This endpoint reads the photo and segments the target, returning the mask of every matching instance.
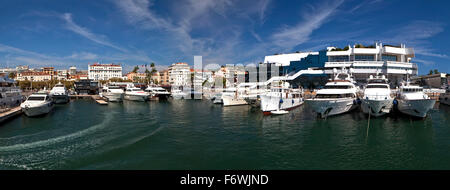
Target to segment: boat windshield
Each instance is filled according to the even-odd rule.
[[[315,98],[322,99],[337,98],[354,98],[355,96],[354,94],[350,93],[346,94],[317,94]]]
[[[327,85],[323,88],[326,89],[349,89],[353,87],[346,85],[345,85]]]
[[[107,88],[112,89],[120,89],[120,87],[118,86],[110,86]]]
[[[405,88],[404,87],[403,92],[421,92],[424,90],[421,88]]]
[[[368,81],[370,82],[368,83],[382,84],[387,84],[386,80],[382,79],[372,79]]]
[[[45,100],[45,97],[41,96],[31,96],[26,100],[31,101],[41,101]]]
[[[365,88],[388,88],[388,86],[386,85],[369,85]]]

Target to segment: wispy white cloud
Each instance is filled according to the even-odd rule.
[[[416,58],[415,57],[414,61],[420,63],[422,63],[426,65],[433,65],[436,63],[433,61],[427,60]]]
[[[5,58],[1,60],[8,62],[8,66],[19,65],[28,65],[33,67],[52,66],[59,68],[66,68],[70,65],[86,66],[87,69],[87,64],[91,62],[95,62],[99,61],[104,62],[127,63],[132,62],[141,64],[153,62],[153,60],[147,56],[144,52],[137,52],[132,54],[124,53],[118,53],[101,55],[101,56],[94,53],[88,52],[75,52],[68,56],[54,56],[21,49],[3,44],[0,44],[0,55],[5,55]]]
[[[115,45],[111,42],[103,35],[94,34],[86,28],[80,26],[73,21],[72,14],[68,13],[64,13],[61,17],[66,23],[65,28],[88,39],[96,43],[109,47],[119,50],[123,52],[127,52],[127,50],[116,45]]]
[[[304,15],[302,21],[292,27],[286,27],[272,35],[272,39],[275,45],[286,48],[287,49],[291,49],[298,45],[302,44],[310,40],[310,37],[314,30],[320,28],[335,11],[344,1],[333,1],[326,3],[320,7],[316,7],[311,10],[310,13]]]
[[[259,11],[258,9],[259,15],[259,19],[260,23],[264,23],[265,22],[266,12],[268,7],[271,2],[271,0],[262,0],[258,2],[260,2],[260,3],[258,7]]]

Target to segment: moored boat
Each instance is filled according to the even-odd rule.
[[[137,88],[133,86],[128,86],[125,91],[124,98],[126,100],[135,101],[139,101],[143,102],[148,100],[149,94],[147,93],[143,90],[139,88]]]
[[[161,87],[157,86],[148,86],[145,90],[145,92],[147,92],[150,98],[157,98],[159,100],[167,100],[170,96],[170,92],[169,92],[165,89]]]
[[[329,116],[341,114],[351,111],[357,107],[357,94],[356,96],[357,89],[352,78],[350,74],[343,70],[342,72],[337,74],[334,79],[326,83],[324,89],[318,90],[315,97],[310,99],[306,99],[305,102],[310,108],[322,118]]]
[[[49,94],[53,101],[57,104],[61,104],[68,103],[70,99],[69,98],[69,94],[67,90],[63,84],[61,83],[57,83],[52,89]]]
[[[365,85],[363,98],[361,100],[361,108],[364,113],[369,114],[376,117],[384,115],[390,112],[393,106],[393,97],[391,97],[391,92],[388,81],[384,76],[378,77],[380,76],[374,77],[371,75],[366,86]]]
[[[100,92],[100,96],[111,102],[119,102],[123,101],[124,96],[124,92],[122,88],[120,86],[108,85],[109,86],[104,86],[101,93]]]
[[[418,85],[413,85],[408,82],[400,86],[400,91],[396,99],[397,103],[398,110],[402,113],[412,116],[422,118],[426,118],[427,114],[433,107],[436,101],[436,100],[432,99],[426,95],[423,91],[423,87],[417,86]]]
[[[277,86],[272,86],[269,92],[260,96],[261,105],[260,108],[264,115],[269,115],[274,113],[276,111],[284,110],[286,111],[291,110],[302,105],[304,101],[303,100],[301,92],[299,89],[293,89],[289,88],[289,83],[285,82],[284,81],[283,85]]]
[[[52,100],[48,93],[42,92],[38,92],[40,93],[34,93],[28,97],[26,101],[25,102],[21,104],[21,108],[25,115],[32,117],[35,116],[43,115],[48,113],[53,109],[54,105]]]

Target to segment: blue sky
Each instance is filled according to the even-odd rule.
[[[262,62],[265,55],[300,51],[315,51],[331,46],[343,46],[356,43],[373,44],[375,40],[388,44],[405,43],[407,47],[413,47],[417,56],[412,60],[419,64],[419,73],[424,74],[435,68],[442,72],[450,72],[449,63],[450,40],[448,18],[450,18],[449,1],[353,0],[282,1],[278,0],[108,0],[42,0],[38,1],[24,0],[0,1],[0,67],[13,67],[19,65],[28,65],[32,67],[53,66],[57,68],[67,68],[73,64],[81,69],[87,69],[87,64],[99,61],[103,63],[122,63],[125,70],[131,70],[132,66],[155,62],[160,69],[174,62],[186,62],[193,64],[193,55],[202,55],[204,64],[244,64]]]

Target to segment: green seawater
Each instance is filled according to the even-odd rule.
[[[392,114],[378,118],[370,117],[370,126],[368,130],[368,117],[358,110],[345,114],[324,119],[318,119],[307,107],[302,106],[285,115],[273,116],[264,116],[259,109],[248,106],[226,107],[215,105],[207,100],[173,100],[165,102],[135,102],[111,103],[105,107],[88,100],[77,100],[65,105],[57,105],[51,113],[42,117],[30,118],[23,115],[0,125],[0,169],[189,169],[299,169],[303,170],[322,169],[450,169],[450,107],[437,104],[426,119],[415,119],[399,114]]]

